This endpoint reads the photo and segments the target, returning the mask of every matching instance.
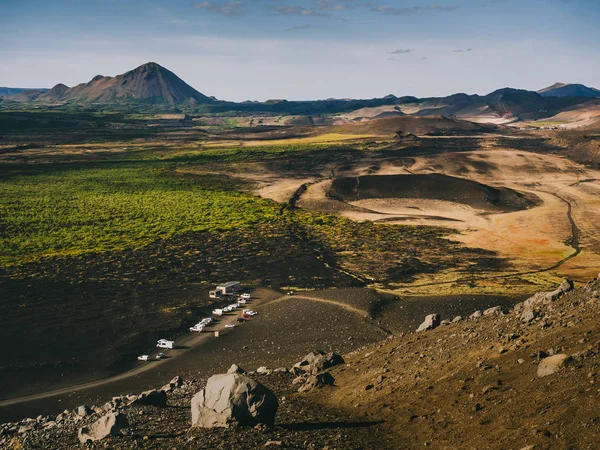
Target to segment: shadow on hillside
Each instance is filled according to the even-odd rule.
[[[281,424],[279,426],[284,429],[292,431],[306,431],[326,429],[336,429],[359,428],[364,428],[384,423],[384,421],[356,422],[341,421],[343,422],[312,422]]]

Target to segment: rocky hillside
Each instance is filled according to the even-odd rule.
[[[596,279],[575,290],[567,280],[554,291],[539,293],[508,311],[498,307],[473,312],[470,316],[441,318],[433,310],[416,332],[392,336],[384,342],[344,355],[312,353],[291,368],[269,369],[262,367],[248,374],[234,365],[227,374],[211,377],[208,381],[175,379],[159,390],[119,397],[99,407],[80,407],[53,417],[39,417],[0,426],[1,448],[43,449],[100,448],[124,449],[203,448],[326,448],[351,449],[368,448],[395,449],[432,448],[551,449],[594,449],[600,441],[600,417],[597,412],[600,398],[600,331],[597,318],[600,313],[600,280]]]
[[[85,104],[107,104],[125,102],[138,102],[146,104],[165,104],[169,105],[214,103],[214,100],[202,94],[187,84],[172,72],[155,63],[151,62],[123,74],[113,77],[98,75],[89,82],[69,88],[63,84],[58,84],[48,92],[37,97],[36,102],[67,102]]]

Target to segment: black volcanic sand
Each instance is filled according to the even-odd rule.
[[[526,299],[528,295],[510,297],[489,295],[450,295],[437,297],[427,296],[408,297],[400,299],[389,296],[380,303],[380,308],[376,313],[376,318],[380,321],[381,325],[396,333],[416,330],[427,315],[436,313],[440,315],[442,320],[453,320],[457,315],[465,319],[477,310],[484,310],[491,307],[500,306],[507,309],[517,303]]]
[[[383,298],[387,297],[374,290],[367,289],[345,288],[339,288],[341,289],[336,289],[302,292],[298,292],[297,295],[305,295],[309,297],[319,298],[336,301],[350,306],[359,309],[366,311],[372,314],[381,302]]]
[[[537,197],[530,194],[524,194],[508,188],[496,188],[470,180],[439,174],[410,174],[408,175],[370,175],[355,177],[344,177],[334,179],[328,193],[330,197],[343,201],[355,201],[364,199],[383,198],[405,198],[443,200],[461,203],[472,207],[489,211],[509,212],[527,209],[537,205],[540,201]]]
[[[345,353],[385,338],[389,329],[399,333],[413,331],[422,321],[425,315],[436,312],[449,319],[457,315],[467,315],[476,310],[498,305],[515,304],[520,298],[476,296],[421,297],[402,300],[388,295],[381,296],[372,290],[364,289],[341,289],[296,294],[321,298],[347,304],[358,309],[367,309],[374,317],[366,318],[355,312],[344,309],[337,305],[298,298],[291,296],[279,301],[258,306],[260,314],[251,320],[223,333],[219,338],[210,337],[205,342],[182,353],[173,360],[129,378],[80,391],[8,406],[0,407],[0,423],[26,417],[35,417],[40,414],[56,414],[65,409],[71,409],[84,403],[100,405],[116,395],[141,392],[151,388],[158,388],[178,374],[188,379],[204,380],[213,374],[226,371],[233,362],[248,370],[255,370],[262,365],[271,368],[291,366],[307,353],[315,349]]]

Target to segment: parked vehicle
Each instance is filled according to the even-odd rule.
[[[234,328],[235,326],[235,324],[227,324],[226,323],[225,328]]]
[[[155,359],[159,360],[164,358],[167,356],[163,353],[158,353],[155,357]]]
[[[141,355],[136,358],[140,361],[148,361],[149,357],[149,355]]]
[[[242,299],[245,300],[249,300],[251,299],[251,295],[247,293],[240,295],[241,300]]]
[[[240,298],[238,301],[238,305],[245,305],[247,301],[246,299]]]
[[[193,326],[188,329],[192,332],[202,332],[204,328],[204,325],[200,323],[199,323]]]
[[[222,309],[216,309],[212,311],[212,314],[216,316],[220,316],[223,315],[224,310]]]
[[[206,318],[202,319],[200,323],[207,324],[207,325],[211,323],[214,320],[211,318]]]
[[[245,319],[243,318],[238,318],[237,321],[239,323],[244,323],[245,321]]]
[[[157,345],[156,347],[160,348],[169,349],[173,349],[175,345],[175,342],[164,339],[160,339],[157,343]]]
[[[245,314],[251,316],[257,315],[259,313],[255,311],[250,309],[246,309],[242,312]]]

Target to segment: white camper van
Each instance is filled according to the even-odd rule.
[[[175,345],[175,342],[164,339],[160,339],[157,343],[156,347],[160,348],[169,349],[173,349]]]

